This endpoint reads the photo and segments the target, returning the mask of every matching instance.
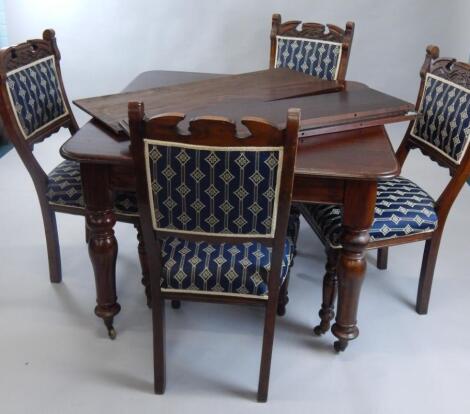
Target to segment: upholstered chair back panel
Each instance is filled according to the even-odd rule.
[[[274,237],[283,153],[283,147],[232,147],[228,148],[214,147],[206,147],[152,140],[145,140],[146,162],[148,188],[154,229],[158,231],[235,236],[251,235]]]
[[[65,92],[62,89],[56,69],[55,57],[51,55],[42,59],[35,61],[30,64],[20,67],[7,73],[7,90],[12,105],[15,110],[15,115],[19,128],[22,132],[25,139],[27,139],[40,130],[46,127],[58,119],[68,115],[68,111],[64,101]]]
[[[425,85],[419,108],[419,114],[413,125],[411,136],[433,147],[457,164],[461,161],[468,147],[470,140],[470,90],[450,81],[444,79],[432,74],[428,73],[425,80]]]
[[[332,80],[336,80],[338,74],[342,48],[342,44],[334,42],[313,39],[276,36],[277,42],[275,64],[275,68],[286,68],[314,76],[321,79]]]

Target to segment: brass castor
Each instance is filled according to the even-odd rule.
[[[339,340],[334,342],[334,348],[337,353],[344,352],[348,345],[348,341],[345,341]]]
[[[108,329],[108,335],[111,340],[115,340],[117,335],[115,330],[114,327],[110,327],[112,328]]]
[[[105,321],[105,324],[108,331],[108,337],[112,340],[114,340],[115,339],[117,335],[116,331],[113,326],[113,321],[111,320],[109,321]]]
[[[179,309],[181,306],[181,302],[178,300],[171,300],[171,307],[174,309]]]

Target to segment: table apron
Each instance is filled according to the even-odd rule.
[[[294,184],[292,202],[316,203],[329,204],[342,204],[346,179],[340,178],[332,178],[312,177],[296,175],[294,179]],[[110,172],[109,179],[110,185],[113,190],[135,191],[136,186],[133,168],[110,165]]]
[[[345,183],[344,179],[332,178],[311,177],[296,175],[294,179],[293,195],[292,200],[294,202],[317,203],[328,204],[342,204],[343,202]]]

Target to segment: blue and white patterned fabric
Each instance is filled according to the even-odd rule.
[[[444,155],[456,163],[459,164],[470,142],[470,90],[452,82],[428,73],[425,80],[425,87],[419,107],[419,115],[415,121],[411,133],[413,137],[435,148]]]
[[[232,147],[228,148],[216,147],[206,147],[152,140],[145,140],[148,188],[154,229],[161,232],[170,231],[186,234],[198,234],[230,236],[255,235],[263,237],[273,237],[276,223],[283,150],[283,147]]]
[[[275,62],[275,68],[286,68],[314,76],[321,79],[332,80],[336,80],[337,78],[341,56],[342,44],[334,42],[320,40],[300,38],[277,36],[277,44]]]
[[[375,241],[400,237],[412,234],[433,231],[437,226],[438,222],[434,200],[421,188],[409,180],[402,177],[397,177],[390,180],[379,183],[373,224],[370,230],[370,242]],[[335,205],[312,205],[307,206],[314,221],[316,230],[320,237],[333,248],[341,248],[340,241],[342,223],[342,207]]]
[[[68,111],[64,101],[65,94],[61,87],[56,68],[54,56],[49,56],[11,71],[7,73],[7,90],[12,105],[16,110],[15,115],[20,129],[26,139],[58,119],[68,115]]]
[[[271,249],[260,243],[250,242],[237,244],[223,243],[218,245],[199,241],[195,242],[167,236],[162,243],[162,269],[161,286],[163,291],[182,290],[192,293],[208,293],[231,295],[255,295],[266,299],[268,292],[268,285],[267,281],[271,263]],[[286,239],[280,277],[282,283],[287,276],[292,258],[293,247],[290,241]]]
[[[83,209],[85,208],[83,196],[80,172],[80,164],[77,162],[66,160],[53,169],[48,176],[48,187],[46,196],[50,204],[69,207],[74,207]],[[115,212],[122,215],[134,216],[138,216],[138,210],[136,197],[135,193],[122,191],[115,194]]]

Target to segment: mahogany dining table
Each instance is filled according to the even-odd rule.
[[[89,233],[88,249],[95,275],[97,302],[95,313],[109,328],[121,308],[117,300],[115,270],[118,245],[114,235],[113,190],[134,190],[135,179],[128,137],[118,128],[126,123],[127,100],[142,99],[152,115],[173,111],[187,113],[187,120],[200,115],[221,115],[236,121],[245,116],[259,116],[277,125],[283,125],[289,107],[301,108],[300,141],[296,160],[293,196],[293,202],[339,204],[343,206],[342,250],[338,264],[339,285],[336,319],[331,331],[338,338],[337,345],[344,350],[349,342],[359,335],[356,318],[362,282],[366,273],[365,251],[369,238],[369,229],[373,220],[378,181],[392,178],[400,173],[400,167],[396,159],[384,125],[411,119],[415,116],[412,104],[370,88],[364,84],[355,82],[308,81],[305,75],[286,69],[272,69],[238,76],[154,70],[139,75],[123,90],[128,94],[74,102],[80,107],[96,116],[82,127],[61,147],[62,157],[80,163],[83,190],[86,209],[86,222]],[[283,80],[278,88],[269,82]]]

